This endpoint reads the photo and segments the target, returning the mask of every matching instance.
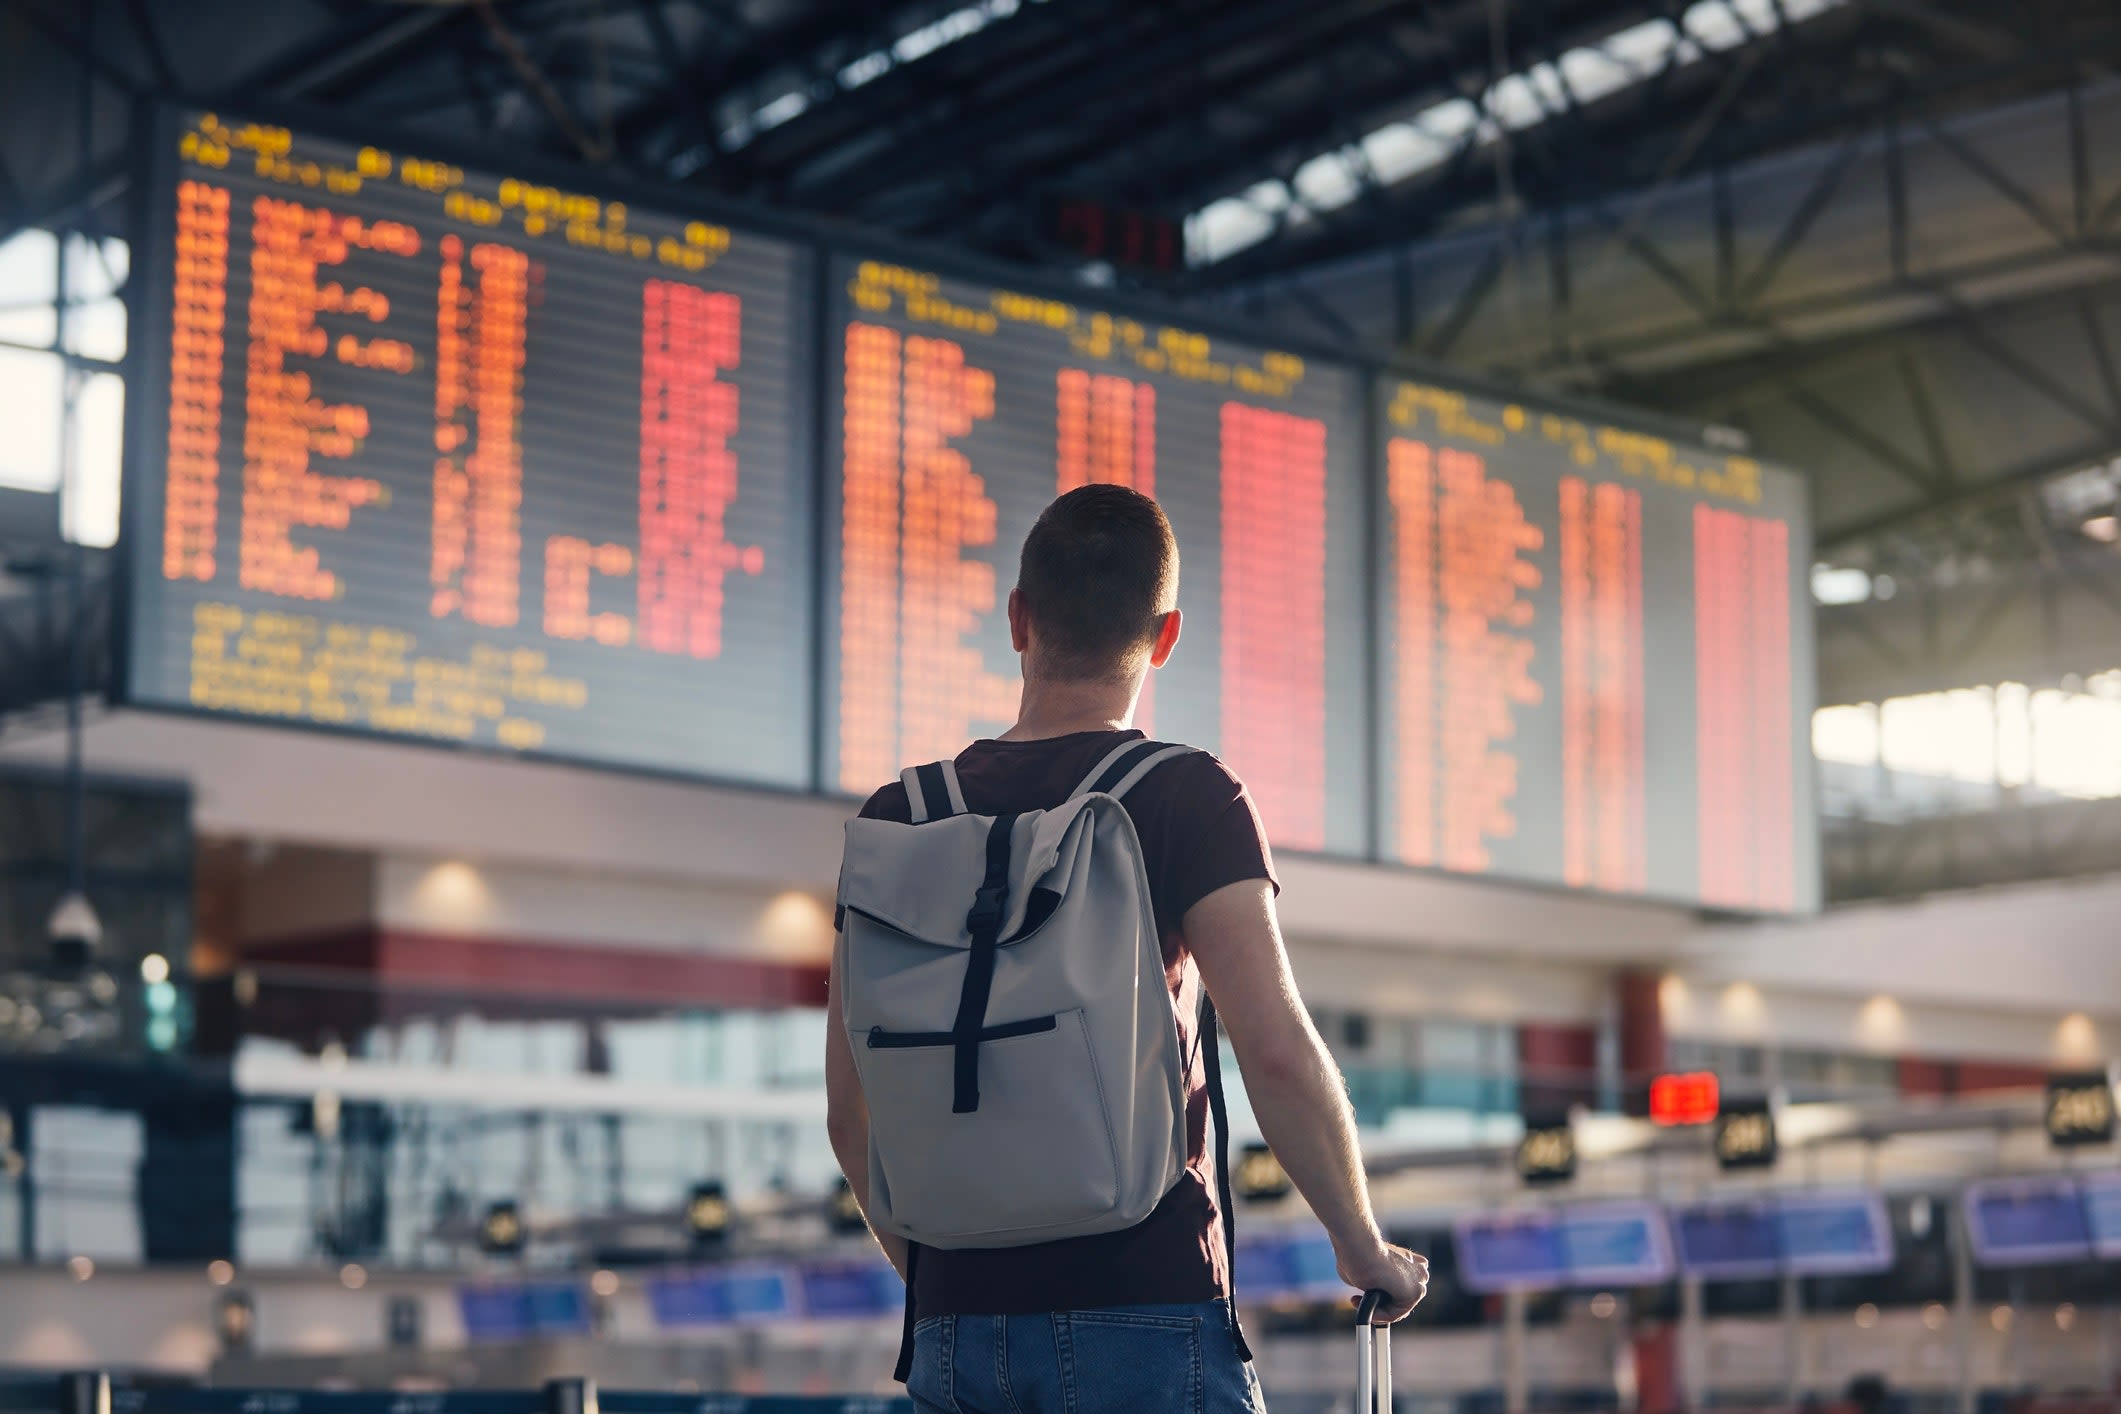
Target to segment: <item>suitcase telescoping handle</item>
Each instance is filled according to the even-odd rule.
[[[1358,1307],[1358,1356],[1356,1414],[1392,1414],[1392,1382],[1390,1356],[1390,1326],[1373,1324],[1376,1313],[1390,1298],[1382,1289],[1365,1292]]]

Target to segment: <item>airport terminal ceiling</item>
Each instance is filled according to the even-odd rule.
[[[2119,453],[2115,389],[2113,68],[2121,22],[2100,0],[2044,0],[2014,9],[2007,28],[1977,0],[1521,0],[1412,6],[1368,0],[1199,0],[1151,7],[1118,0],[978,0],[895,6],[801,3],[324,3],[216,6],[222,22],[175,25],[147,4],[6,0],[3,106],[38,121],[7,123],[0,153],[0,225],[119,225],[135,95],[245,96],[753,201],[1077,273],[1082,230],[1051,219],[1055,201],[1089,202],[1110,223],[1141,217],[1184,223],[1187,262],[1162,274],[1109,264],[1103,277],[1258,310],[1301,337],[1361,341],[1741,429],[1763,454],[1813,473],[1821,546],[1860,568],[1918,582],[1948,561],[1980,560],[2000,583],[2055,558],[2018,524],[2017,492]],[[1865,201],[1877,208],[1877,277],[1820,289],[1809,277]],[[2045,103],[2046,128],[1956,125]]]

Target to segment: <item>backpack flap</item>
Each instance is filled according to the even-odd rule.
[[[984,848],[993,817],[962,815],[917,826],[872,819],[849,820],[838,900],[840,907],[933,947],[970,947],[969,910],[984,875]],[[1091,832],[1091,801],[1078,799],[1053,810],[1023,815],[1011,840],[1010,882],[1001,936],[1005,944],[1027,933],[1040,891],[1065,895],[1078,862],[1087,854]]]

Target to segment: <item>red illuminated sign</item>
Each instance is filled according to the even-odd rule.
[[[1717,1076],[1710,1071],[1659,1076],[1653,1081],[1650,1092],[1650,1118],[1654,1124],[1670,1127],[1701,1125],[1714,1121],[1719,1113],[1720,1092]]]
[[[1181,222],[1166,216],[1116,207],[1094,199],[1048,197],[1041,205],[1042,234],[1046,241],[1087,258],[1137,270],[1168,274],[1184,268],[1184,231]]]

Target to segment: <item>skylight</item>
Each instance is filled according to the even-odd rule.
[[[970,37],[1015,15],[1028,4],[1045,4],[1047,0],[977,0],[903,34],[889,46],[865,53],[843,65],[825,85],[794,87],[765,102],[723,132],[723,147],[733,150],[790,121],[838,93],[849,92],[873,82],[896,69]],[[694,166],[705,159],[704,151],[688,155]]]
[[[1271,179],[1197,210],[1185,222],[1189,264],[1212,265],[1264,240],[1283,227],[1302,223],[1351,204],[1365,187],[1364,174],[1376,185],[1387,186],[1444,165],[1469,143],[1486,144],[1646,80],[1667,67],[1691,64],[1711,52],[1724,52],[1841,5],[1848,0],[1696,0],[1677,25],[1663,18],[1629,27],[1592,46],[1584,46],[1499,79],[1478,97],[1449,99],[1413,116],[1378,128],[1356,142],[1315,156],[1301,164],[1288,182]]]
[[[2030,787],[2059,797],[2090,800],[2121,796],[2121,669],[2082,678],[2070,677],[2054,688],[2007,683],[1822,708],[1813,717],[1813,747],[1820,761],[1999,789]]]

